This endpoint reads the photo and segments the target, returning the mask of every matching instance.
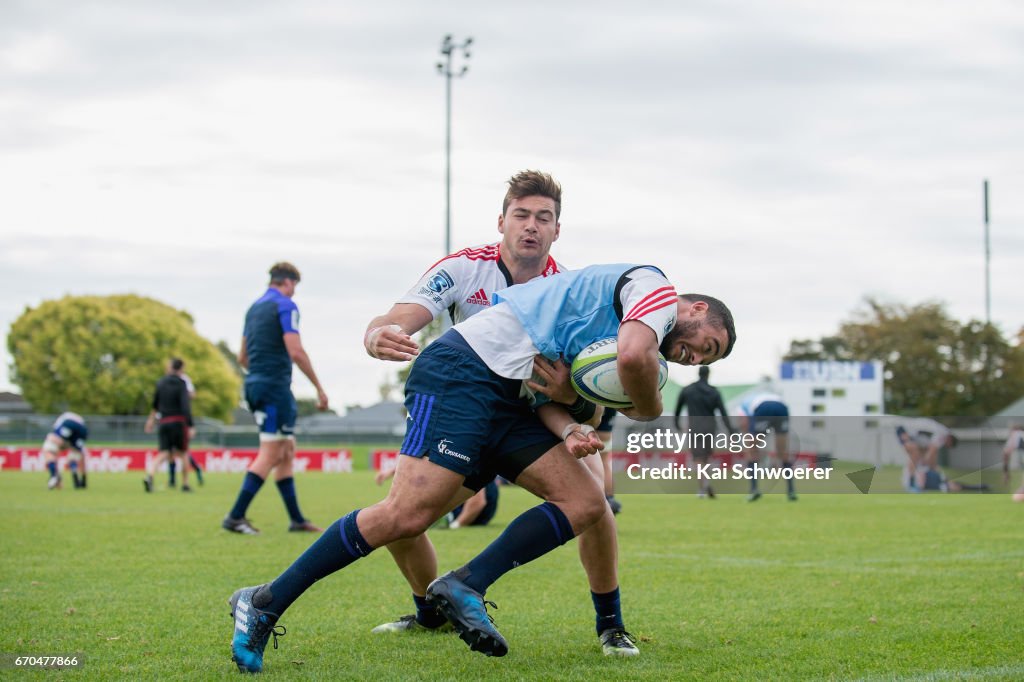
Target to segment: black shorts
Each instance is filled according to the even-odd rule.
[[[172,451],[187,452],[188,448],[188,429],[186,424],[182,422],[172,422],[159,425],[158,435],[160,451]]]

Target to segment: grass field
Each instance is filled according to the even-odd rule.
[[[380,636],[369,633],[373,626],[412,610],[407,587],[384,550],[315,585],[281,620],[289,628],[277,651],[268,646],[265,675],[278,679],[568,679],[591,680],[667,679],[1024,680],[1024,542],[1024,505],[1013,505],[1005,495],[806,495],[794,504],[775,494],[751,505],[738,495],[710,501],[679,495],[622,496],[620,571],[627,627],[639,637],[643,655],[630,661],[603,658],[593,630],[593,611],[574,543],[507,575],[487,595],[501,606],[494,617],[512,647],[508,657],[493,660],[472,652],[454,635]],[[238,675],[228,653],[232,624],[225,600],[235,588],[272,579],[312,542],[309,536],[289,534],[283,506],[272,484],[260,493],[248,514],[264,534],[248,538],[222,532],[218,524],[236,495],[240,476],[214,475],[192,496],[168,489],[144,495],[138,474],[92,474],[88,491],[46,491],[44,474],[0,474],[0,606],[4,615],[0,655],[84,653],[81,669],[57,671],[0,670],[0,679],[231,679]],[[305,514],[325,526],[347,510],[374,502],[383,494],[366,470],[347,475],[305,474],[297,483]],[[496,522],[491,527],[432,532],[443,571],[460,565],[491,540],[514,515],[537,502],[525,491],[505,488]]]

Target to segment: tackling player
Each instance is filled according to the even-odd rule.
[[[549,255],[552,244],[560,235],[561,186],[548,174],[527,169],[510,178],[497,225],[502,242],[458,251],[432,265],[389,312],[370,321],[364,342],[369,355],[383,360],[410,361],[420,350],[411,336],[447,311],[453,322],[457,324],[490,307],[495,293],[510,286],[554,275],[565,269]],[[596,633],[601,639],[604,654],[633,656],[640,652],[626,631],[622,615],[617,572],[616,527],[611,513],[580,537],[579,556],[588,576],[596,621]],[[411,588],[416,613],[373,628],[375,632],[401,632],[450,627],[445,617],[424,598],[427,586],[437,577],[437,555],[426,534],[388,544],[388,548]],[[563,364],[546,362],[542,357],[535,368],[550,388],[532,387],[548,396],[571,404],[569,416],[582,423],[593,413],[592,407],[568,387],[568,373]],[[483,475],[467,477],[458,503],[474,495],[493,478],[493,470]],[[598,440],[587,441],[590,429],[583,428],[566,436],[577,446],[599,446]],[[600,459],[587,456],[583,461],[599,481],[605,478]],[[549,425],[551,432],[559,434],[572,425],[562,422]],[[542,408],[542,418],[552,418],[553,406]],[[515,475],[530,463],[519,462]]]

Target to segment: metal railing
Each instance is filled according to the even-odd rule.
[[[134,444],[154,441],[155,435],[144,432],[145,417],[121,415],[82,415],[88,427],[90,443]],[[304,431],[301,418],[296,426],[296,435],[300,444],[351,444],[360,443],[401,444],[401,436],[396,436],[393,429],[366,427],[339,427],[329,431],[320,426],[313,432]],[[0,445],[18,443],[22,444],[41,443],[47,434],[51,432],[58,415],[21,414],[0,414]],[[258,447],[258,437],[255,425],[226,425],[219,421],[201,418],[195,421],[196,434],[193,442],[197,444],[224,447]]]

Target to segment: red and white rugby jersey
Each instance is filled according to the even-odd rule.
[[[500,242],[461,250],[442,259],[429,268],[415,285],[396,303],[416,303],[430,310],[435,319],[447,309],[454,325],[489,307],[492,303],[493,293],[513,285],[512,276],[500,259]],[[549,256],[546,267],[540,276],[545,277],[563,271],[564,267]]]

